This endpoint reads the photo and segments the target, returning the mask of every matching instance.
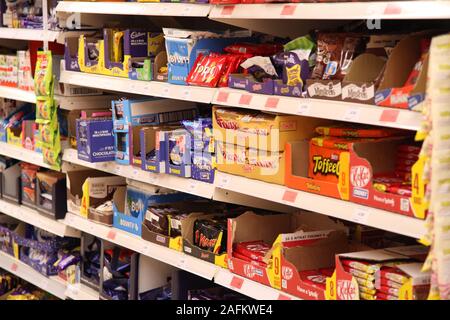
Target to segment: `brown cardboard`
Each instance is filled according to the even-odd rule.
[[[348,73],[344,78],[342,82],[342,100],[347,101],[361,103],[373,104],[377,83],[383,72],[386,63],[386,59],[372,54],[364,53],[355,58]]]
[[[130,153],[131,157],[130,161],[133,166],[141,167],[142,161],[142,159],[140,155],[141,150],[140,137],[140,129],[144,127],[140,126],[132,126],[130,131],[131,137],[130,136],[131,142],[131,151]]]
[[[163,73],[160,73],[159,70],[163,67],[167,67],[167,52],[165,51],[160,51],[156,56],[154,60],[153,67],[153,80],[167,82],[168,78],[168,74],[167,72]]]
[[[313,98],[332,100],[340,100],[342,93],[342,83],[338,80],[324,80],[306,79],[306,86],[308,97]]]
[[[83,195],[82,188],[83,184],[88,177],[94,177],[111,176],[110,174],[96,170],[86,169],[87,170],[66,171],[67,178],[66,182],[67,192],[67,205],[68,211],[74,213],[79,214],[80,210],[82,195]]]
[[[102,212],[98,211],[91,207],[88,212],[88,219],[91,220],[110,226],[113,225],[113,212],[106,214]],[[117,187],[113,195],[113,202],[117,205],[123,209],[125,204],[124,201],[119,201],[125,199],[126,189],[126,187]]]

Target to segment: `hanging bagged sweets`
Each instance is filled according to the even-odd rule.
[[[56,111],[57,109],[54,102],[53,98],[46,98],[41,100],[37,100],[36,105],[36,118],[35,122],[41,124],[46,124],[52,121],[56,116]]]
[[[36,65],[34,82],[36,95],[38,98],[44,96],[50,96],[52,91],[53,80],[52,67],[52,57],[50,51],[39,51],[37,55],[37,60]]]

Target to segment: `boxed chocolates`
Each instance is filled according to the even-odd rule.
[[[113,161],[115,157],[115,148],[113,132],[113,123],[111,119],[103,118],[90,118],[86,119],[78,119],[76,129],[78,158],[85,161],[92,162],[98,162]]]
[[[187,178],[191,177],[192,146],[191,143],[192,142],[190,134],[187,130],[183,129],[177,129],[170,131],[166,132],[166,159],[167,173]]]
[[[26,206],[34,207],[36,203],[36,178],[37,172],[41,169],[37,166],[32,164],[25,163],[21,163],[20,181],[20,185],[21,191],[20,190],[21,198],[21,203]]]
[[[283,291],[303,299],[324,300],[326,291],[325,280],[332,272],[335,255],[346,251],[347,247],[346,229],[342,224],[338,223],[323,215],[307,212],[283,214],[258,215],[250,211],[235,218],[228,219],[228,264],[230,271],[239,275]]]
[[[70,110],[67,114],[67,119],[68,135],[70,146],[73,148],[77,148],[77,120],[81,118],[87,119],[92,118],[98,118],[98,115],[106,115],[109,111],[109,116],[111,116],[109,109],[110,101],[108,101],[108,104],[102,105],[103,109],[92,109],[84,110],[80,109],[74,110]],[[99,101],[95,101],[96,104],[99,104]]]
[[[166,149],[166,131],[172,130],[175,128],[153,127],[142,127],[140,130],[140,144],[141,166],[142,170],[158,173],[166,173],[166,160],[167,156]]]

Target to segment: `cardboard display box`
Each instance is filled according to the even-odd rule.
[[[399,300],[406,300],[425,299],[429,290],[430,278],[430,272],[420,272],[424,263],[411,260],[415,256],[411,256],[408,247],[392,248],[372,250],[364,250],[362,247],[359,251],[347,253],[343,253],[336,255],[336,268],[333,276],[327,279],[327,299],[334,300],[360,300],[359,286],[354,276],[345,270],[341,261],[343,259],[359,260],[381,265],[396,261],[400,263],[395,266],[405,273],[409,278],[407,282],[398,287]],[[375,289],[379,289],[379,269],[374,271],[375,283]],[[412,246],[415,252],[417,246]],[[425,248],[423,245],[419,247]]]
[[[78,41],[78,65],[81,72],[100,74],[100,68],[101,64],[104,64],[102,52],[104,51],[104,41],[100,34],[95,34],[93,35],[80,35]],[[89,50],[94,50],[98,53],[95,59],[90,59]]]
[[[169,127],[142,127],[140,131],[140,141],[141,163],[141,167],[143,170],[158,173],[166,173],[167,171],[166,163],[167,157],[166,146],[166,132],[175,129],[176,127],[171,128]],[[154,150],[154,159],[147,159],[147,155]]]
[[[66,184],[66,175],[63,173],[55,171],[47,171],[45,172],[38,172],[36,175],[36,207],[39,211],[49,215],[55,219],[64,219],[67,209],[67,201],[65,188]]]
[[[372,178],[375,173],[395,172],[395,159],[398,145],[405,142],[405,138],[387,138],[364,142],[354,142],[350,151],[340,152],[340,170],[338,183],[308,178],[309,152],[309,141],[303,141],[291,142],[286,145],[286,185],[291,188],[345,200],[405,215],[424,219],[426,214],[424,195],[425,186],[421,174],[423,167],[423,160],[419,160],[412,166],[412,178],[413,194],[411,198],[392,193],[377,191],[372,185]]]
[[[113,176],[105,176],[101,177],[90,177],[85,180],[82,187],[83,193],[80,210],[80,215],[93,221],[108,225],[113,225],[113,212],[112,207],[110,212],[106,212],[98,210],[96,208],[107,201],[112,201],[115,191],[120,188],[125,188],[126,182],[125,177]]]
[[[78,119],[76,128],[78,159],[90,162],[100,162],[113,161],[115,157],[115,148],[113,132],[113,123],[111,119],[105,118],[92,118],[88,119]]]
[[[333,222],[330,218],[322,215],[308,212],[290,214],[258,215],[252,212],[246,212],[238,217],[228,220],[228,266],[231,271],[239,275],[283,291],[303,299],[321,300],[325,298],[325,286],[321,288],[306,281],[303,277],[303,271],[334,267],[334,258],[337,253],[341,253],[347,250],[346,228],[342,224]],[[234,249],[233,245],[241,242],[256,241],[261,240],[272,246],[267,256],[268,260],[267,267],[260,266],[233,256]]]
[[[84,118],[95,118],[97,114],[103,114],[106,112],[110,112],[110,110],[106,108],[102,109],[94,109],[80,110],[82,109],[74,110],[70,110],[67,114],[67,118],[68,136],[71,148],[77,148],[77,119]]]
[[[98,292],[99,292],[100,278],[101,268],[100,270],[101,244],[101,240],[90,234],[86,233],[82,233],[81,239],[80,250],[81,259],[80,264],[80,282]],[[97,272],[95,272],[95,268],[98,268]],[[98,262],[95,260],[98,259]]]
[[[21,180],[21,167],[19,163],[17,163],[5,169],[0,172],[1,184],[0,189],[1,193],[1,198],[8,201],[15,203],[20,204],[22,203]]]

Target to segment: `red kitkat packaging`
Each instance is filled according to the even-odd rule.
[[[346,227],[323,215],[307,212],[267,215],[258,215],[250,211],[236,218],[228,219],[228,267],[234,273],[304,299],[320,300],[325,299],[325,287],[323,281],[330,273],[330,269],[334,268],[335,254],[345,252],[347,248]],[[255,264],[253,259],[242,258],[242,249],[236,252],[237,244],[257,242],[259,246],[263,247],[262,243],[271,244],[270,250],[265,253],[263,261],[268,264],[266,268]],[[258,255],[261,256],[267,249],[262,249]]]

